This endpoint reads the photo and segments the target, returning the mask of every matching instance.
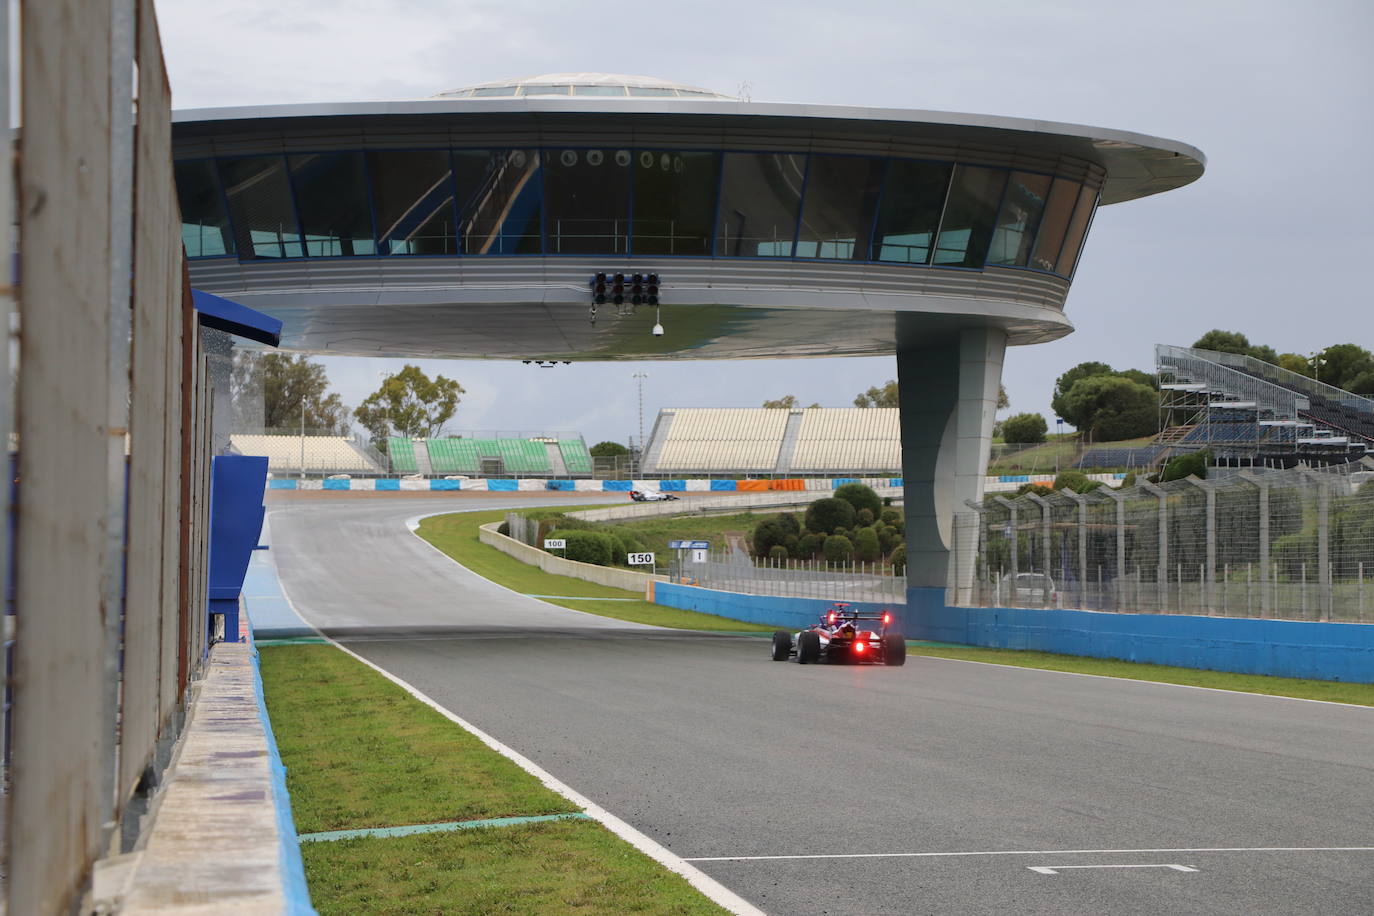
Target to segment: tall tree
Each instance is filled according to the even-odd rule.
[[[1081,430],[1089,430],[1096,441],[1115,441],[1149,435],[1158,431],[1158,409],[1157,396],[1152,389],[1133,380],[1116,375],[1099,375],[1082,379],[1075,383],[1063,399],[1064,416]]]
[[[1116,374],[1111,365],[1097,361],[1087,361],[1073,367],[1057,378],[1052,398],[1051,405],[1057,416],[1062,418],[1079,428],[1084,428],[1085,424],[1077,422],[1071,414],[1072,408],[1067,400],[1068,393],[1076,383],[1084,379],[1097,376],[1110,376]],[[1079,418],[1086,422],[1086,418]]]
[[[1374,371],[1374,356],[1367,350],[1353,343],[1331,345],[1318,354],[1318,380],[1335,387],[1350,390],[1351,384],[1368,371]]]
[[[801,407],[799,400],[793,395],[789,394],[780,398],[771,400],[765,400],[761,406],[766,409],[792,409]],[[821,407],[818,403],[814,403],[809,406],[815,408]]]
[[[997,397],[996,409],[999,410],[1006,409],[1011,405],[1004,385],[999,384],[998,399]]]
[[[297,429],[303,424],[308,429],[325,431],[338,435],[347,434],[350,425],[348,409],[338,394],[328,392],[329,384],[325,367],[303,355],[244,350],[236,352],[231,376],[231,394],[236,428]]]
[[[376,392],[372,393],[354,412],[355,418],[379,441],[392,433],[413,438],[432,438],[438,435],[444,425],[454,414],[464,390],[458,382],[439,375],[432,380],[417,366],[406,365],[401,371],[387,377]]]
[[[853,402],[855,407],[864,408],[895,408],[899,406],[898,384],[896,380],[890,380],[880,387],[871,387],[866,391],[856,396]]]
[[[594,457],[617,457],[630,454],[630,450],[625,445],[615,442],[607,440],[595,444],[589,450],[590,455]]]
[[[1285,353],[1279,355],[1275,363],[1279,367],[1303,376],[1312,377],[1312,365],[1308,358],[1296,353]]]

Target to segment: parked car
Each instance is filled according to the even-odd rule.
[[[1048,576],[1041,573],[1023,572],[1016,575],[1011,596],[1014,604],[1035,607],[1045,606],[1058,607],[1058,596],[1054,581]]]

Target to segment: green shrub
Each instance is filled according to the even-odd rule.
[[[1052,485],[1054,490],[1069,489],[1075,492],[1083,492],[1082,488],[1090,482],[1085,472],[1074,470],[1062,470],[1056,477]]]
[[[888,561],[893,570],[894,574],[900,575],[904,573],[906,561],[906,550],[904,542],[899,542],[892,550],[888,556]]]
[[[510,527],[508,522],[504,521],[498,526],[497,533],[506,536],[510,536]]]
[[[853,545],[847,537],[839,535],[834,535],[826,539],[823,550],[826,561],[832,563],[847,563],[852,561],[854,553]]]
[[[812,533],[808,533],[801,536],[798,541],[796,552],[796,558],[805,560],[814,558],[819,551],[820,547],[820,541],[818,536]]]
[[[1136,485],[1137,479],[1135,472],[1128,472],[1123,479],[1121,485],[1121,489],[1127,489]]]
[[[778,524],[784,535],[790,535],[799,536],[802,532],[801,525],[794,512],[779,513],[776,517]]]
[[[795,558],[799,558],[799,548],[800,538],[795,534],[786,534],[782,545],[790,557]]]
[[[775,561],[781,563],[785,563],[789,558],[789,554],[787,548],[781,545],[775,545],[768,551],[768,557],[771,561]]]
[[[880,556],[879,538],[873,527],[862,527],[857,530],[853,541],[855,558],[862,562],[876,562]]]
[[[772,548],[783,543],[785,536],[776,516],[768,516],[759,521],[755,526],[752,537],[752,551],[754,556],[759,557],[768,555]]]
[[[834,497],[818,499],[808,507],[805,516],[805,528],[813,532],[829,534],[840,528],[848,528],[854,524],[855,510],[852,504],[846,500]]]
[[[844,527],[838,527],[833,530],[832,535],[844,537],[848,538],[851,533],[849,529]]]
[[[884,508],[881,512],[880,519],[885,525],[898,526],[902,520],[902,515],[901,511],[895,508]]]
[[[897,541],[898,537],[896,529],[889,525],[880,525],[875,527],[877,534],[879,549],[884,557],[888,554]]]
[[[1052,495],[1054,491],[1052,488],[1039,483],[1024,483],[1014,493],[1013,498],[1017,497],[1030,493],[1042,496]]]
[[[867,507],[859,509],[856,513],[856,517],[857,525],[861,527],[869,527],[873,525],[875,521],[875,513]]]
[[[562,555],[570,560],[604,566],[611,565],[615,548],[615,540],[607,533],[575,529],[556,529],[550,532],[550,537],[565,539],[568,544]]]
[[[1204,449],[1193,453],[1175,456],[1166,463],[1160,475],[1160,481],[1165,482],[1178,479],[1182,479],[1192,475],[1205,479],[1207,475],[1207,468],[1211,458],[1211,450]]]
[[[865,484],[855,482],[841,485],[834,492],[834,498],[845,500],[851,504],[856,512],[867,507],[874,516],[881,511],[882,505],[881,500],[874,490]]]
[[[1005,442],[1011,444],[1029,444],[1045,442],[1048,427],[1045,418],[1037,413],[1021,413],[1009,417],[1001,423],[1002,436]]]

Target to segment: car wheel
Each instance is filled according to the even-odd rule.
[[[820,658],[820,637],[818,633],[811,631],[807,631],[800,634],[797,641],[797,659],[800,664],[817,663]]]
[[[786,631],[777,631],[773,634],[772,645],[772,652],[771,657],[773,661],[787,661],[791,654],[792,645],[791,634]]]
[[[905,664],[907,654],[904,636],[894,633],[888,633],[883,636],[884,658],[884,664],[891,666],[901,666]]]

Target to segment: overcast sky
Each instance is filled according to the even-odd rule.
[[[1209,159],[1206,175],[1189,187],[1099,211],[1066,307],[1078,331],[1056,343],[1010,349],[1003,378],[1015,411],[1048,411],[1054,377],[1084,359],[1151,370],[1154,342],[1189,344],[1212,326],[1243,331],[1254,341],[1305,354],[1338,341],[1374,345],[1374,314],[1365,259],[1374,255],[1374,3],[1369,0],[1156,0],[1147,4],[1114,0],[962,0],[830,3],[697,0],[688,3],[525,0],[157,0],[176,108],[428,97],[436,91],[501,78],[561,71],[603,71],[653,75],[737,95],[743,83],[754,100],[949,110],[1081,123],[1182,140],[1201,149]],[[467,391],[451,429],[576,430],[593,442],[637,433],[635,372],[643,369],[646,428],[661,406],[752,406],[787,393],[824,406],[849,406],[855,394],[896,375],[892,357],[821,360],[579,364],[547,370],[496,361],[420,361],[425,370],[458,379]],[[400,360],[327,358],[334,389],[356,406]]]

